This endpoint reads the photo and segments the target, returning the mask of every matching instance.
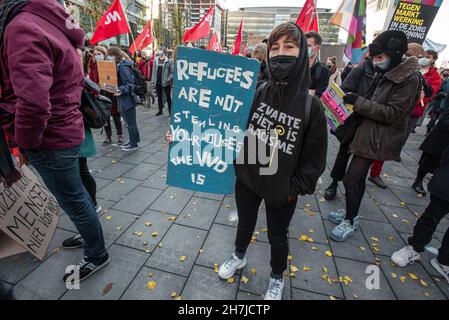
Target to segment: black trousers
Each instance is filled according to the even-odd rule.
[[[296,207],[297,199],[279,208],[275,208],[266,204],[266,212],[268,232],[268,237],[271,247],[271,260],[270,264],[272,269],[272,274],[281,275],[287,269],[289,245],[288,244],[288,229]],[[239,220],[238,224],[237,233],[235,244],[237,254],[244,255],[249,245],[255,229],[257,221],[259,209],[262,199],[250,189],[237,180],[235,188],[235,194]]]
[[[118,136],[122,136],[123,134],[123,129],[121,120],[121,116],[119,112],[115,112],[117,113],[112,113],[112,116],[113,120],[116,130]],[[112,137],[112,132],[111,121],[109,120],[104,128],[105,128],[106,135],[108,139],[111,139]]]
[[[408,239],[410,245],[414,247],[415,251],[420,252],[424,252],[425,246],[431,242],[434,233],[439,223],[449,212],[449,202],[439,198],[431,194],[430,197],[431,202],[423,214],[418,220],[414,228],[413,236]],[[438,262],[449,267],[449,228],[446,232],[442,242],[441,248],[439,249]]]
[[[87,163],[87,158],[80,157],[79,160],[80,174],[82,182],[88,193],[95,207],[97,206],[96,193],[97,188],[95,179],[93,177],[90,173],[89,170]]]
[[[346,219],[352,220],[357,217],[363,197],[365,192],[366,186],[366,179],[368,175],[369,170],[373,162],[373,160],[358,156],[354,155],[352,159],[347,172],[343,180],[345,188],[346,208]]]
[[[163,101],[163,97],[164,93],[168,104],[169,114],[171,114],[172,101],[171,98],[171,86],[164,87],[163,88],[161,84],[157,84],[156,87],[157,94],[158,98],[158,103],[159,111],[162,112],[164,104]]]
[[[339,150],[335,160],[333,168],[331,172],[331,178],[336,181],[342,181],[345,176],[349,160],[351,156],[351,154],[349,150],[350,148],[350,144],[342,143],[344,144],[340,144]]]

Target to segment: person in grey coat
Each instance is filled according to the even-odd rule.
[[[163,50],[159,52],[159,56],[154,62],[152,76],[152,83],[156,90],[158,98],[158,103],[159,111],[155,116],[159,116],[163,114],[163,100],[164,94],[168,104],[169,114],[171,114],[172,101],[171,96],[172,83],[174,78],[174,65],[172,61],[167,57],[166,52]]]

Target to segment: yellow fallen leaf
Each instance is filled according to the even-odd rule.
[[[243,276],[242,277],[241,281],[245,284],[247,284],[249,280],[247,277]]]
[[[380,252],[380,249],[376,247],[373,247],[373,248],[376,252]]]
[[[336,298],[332,296],[330,296],[329,299],[332,300],[336,300]]]
[[[405,282],[406,281],[406,277],[405,276],[401,276],[400,278],[401,282]]]
[[[151,250],[150,249],[146,249],[145,252],[147,253],[151,253]]]
[[[299,238],[299,240],[303,241],[307,241],[308,240],[308,236],[305,235],[301,235]]]
[[[405,206],[407,204],[404,202],[400,202],[401,207],[402,206]]]
[[[326,251],[325,254],[326,256],[331,257],[332,257],[332,252],[330,251]]]
[[[420,282],[422,286],[427,287],[428,287],[428,286],[427,282],[422,279],[421,278]]]
[[[314,233],[314,230],[309,230],[309,233]]]
[[[231,283],[230,284],[234,283],[234,281],[235,281],[233,277],[227,279],[227,283]]]
[[[312,250],[317,251],[318,250],[317,247],[313,246],[312,249]]]
[[[145,226],[150,227],[152,226],[152,223],[148,222],[145,222]]]
[[[325,267],[323,267],[322,270],[326,273],[328,273],[328,269]]]
[[[418,277],[413,273],[408,273],[409,277],[413,280],[418,280]]]
[[[409,224],[411,222],[409,220],[405,219],[403,219],[402,222],[406,224]]]
[[[260,232],[256,231],[254,233],[255,237],[256,236],[260,235]]]
[[[149,281],[147,284],[147,289],[152,290],[154,290],[156,287],[156,282],[154,281]]]
[[[267,228],[261,228],[260,231],[265,233],[269,230]]]
[[[176,300],[182,300],[182,298],[183,297],[179,296],[174,299]]]
[[[229,205],[225,205],[225,208],[231,208],[231,206]]]
[[[376,242],[379,242],[379,239],[378,238],[373,236],[374,237],[371,237],[372,240]]]
[[[292,265],[290,267],[291,271],[295,273],[298,272],[298,268],[296,266]]]
[[[367,250],[366,249],[365,247],[361,246],[360,245],[360,249],[363,251]]]
[[[112,216],[107,216],[103,219],[107,220],[111,220],[112,218]]]
[[[314,239],[313,238],[309,238],[308,237],[307,242],[313,243],[314,241]]]
[[[169,217],[168,220],[171,221],[175,221],[176,219],[176,217]]]
[[[173,298],[174,298],[178,295],[177,294],[176,292],[171,292],[171,295],[169,295]]]
[[[200,249],[199,252],[201,254],[205,253],[204,252],[204,249]]]
[[[312,269],[309,267],[304,266],[303,269],[305,271],[309,271]]]
[[[143,234],[143,232],[135,232],[134,234],[137,236],[141,237]]]
[[[149,245],[148,244],[147,240],[146,242],[145,240],[142,245],[145,246]]]
[[[158,232],[153,232],[152,235],[153,237],[157,237],[158,236]]]
[[[148,272],[147,275],[147,276],[151,278],[151,276],[152,278],[154,274],[152,272]]]
[[[391,273],[391,277],[393,278],[397,278],[397,274],[395,273]]]
[[[345,275],[344,279],[349,282],[352,283],[353,282],[351,278],[349,276]]]
[[[288,257],[288,261],[292,261],[293,258],[290,254]]]
[[[180,256],[179,260],[182,262],[186,261],[186,256]]]
[[[256,268],[253,268],[250,270],[250,274],[251,273],[254,275],[256,275],[257,271]]]
[[[424,296],[429,297],[430,295],[430,293],[426,292],[424,292]]]

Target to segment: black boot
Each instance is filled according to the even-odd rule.
[[[157,116],[161,116],[163,114],[161,109],[160,111],[159,109],[159,112],[155,115]]]
[[[331,201],[335,199],[337,192],[338,185],[338,181],[333,181],[331,185],[326,189],[324,197],[326,200]]]
[[[423,186],[423,180],[419,179],[416,179],[412,187],[416,193],[423,195],[426,195],[426,192]]]

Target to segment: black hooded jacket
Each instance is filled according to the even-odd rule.
[[[294,198],[299,195],[314,194],[318,179],[325,170],[328,138],[327,133],[327,126],[323,108],[318,98],[309,96],[308,91],[310,79],[306,38],[301,30],[300,53],[296,66],[291,72],[287,82],[281,83],[276,80],[269,63],[271,77],[269,82],[258,89],[255,97],[249,119],[248,129],[245,140],[245,148],[240,154],[235,164],[236,175],[238,180],[257,194],[268,204],[275,207],[280,207],[288,203],[289,196]],[[261,149],[267,160],[274,158],[270,166],[269,161],[260,161],[253,158]],[[310,117],[309,122],[305,125],[306,102],[311,100]],[[257,136],[258,148],[252,149],[248,142],[256,140]],[[279,133],[277,141],[274,131],[276,127]],[[261,170],[269,171],[262,174]]]

